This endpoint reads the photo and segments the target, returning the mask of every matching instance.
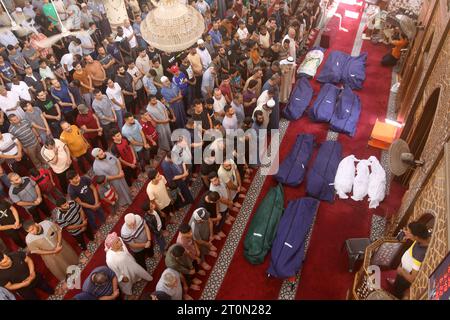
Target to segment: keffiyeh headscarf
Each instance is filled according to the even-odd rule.
[[[105,240],[105,251],[109,250],[112,246],[115,241],[119,238],[116,232],[115,232],[108,234],[108,235]]]

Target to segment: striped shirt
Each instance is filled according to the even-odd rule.
[[[21,142],[24,148],[28,148],[34,146],[38,143],[38,141],[36,137],[31,128],[31,123],[27,120],[23,119],[25,120],[21,120],[18,124],[11,124],[9,128],[9,132]]]
[[[127,244],[133,243],[145,243],[148,241],[146,233],[144,223],[145,225],[145,220],[140,217],[141,216],[135,215],[136,222],[136,226],[135,229],[131,229],[125,224],[122,226],[121,233],[122,240]],[[144,248],[140,249],[135,249],[130,247],[131,252],[139,252],[143,250],[144,250]]]
[[[81,213],[81,206],[74,201],[68,201],[69,206],[68,210],[62,210],[59,208],[56,215],[56,221],[60,226],[61,228],[65,228],[71,226],[78,225],[82,224]],[[66,229],[69,233],[75,236],[81,233],[83,229]]]
[[[104,296],[111,296],[114,291],[113,284],[113,280],[116,276],[114,272],[106,266],[101,266],[94,269],[88,276],[83,284],[82,289],[83,292],[88,293],[96,297],[97,299]],[[95,273],[104,273],[107,277],[107,281],[100,285],[95,284],[92,280],[92,275]]]

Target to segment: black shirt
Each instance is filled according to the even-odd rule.
[[[210,129],[210,125],[208,117],[208,112],[205,110],[203,110],[201,114],[196,114],[194,111],[192,114],[192,118],[194,121],[198,121],[202,123],[202,129],[206,130]]]
[[[15,252],[6,254],[12,261],[11,267],[7,269],[0,269],[0,286],[4,286],[9,282],[13,284],[19,283],[25,280],[30,275],[27,263],[25,262],[26,254],[23,252]]]
[[[1,201],[0,204],[0,225],[3,226],[7,225],[11,225],[15,224],[15,218],[11,210],[10,211],[11,205],[11,204],[6,201]]]
[[[213,219],[217,217],[217,210],[216,203],[210,203],[205,200],[206,196],[207,195],[203,196],[198,206],[200,208],[202,207],[206,209],[210,215],[210,218],[214,218]]]
[[[120,86],[122,89],[123,90],[130,92],[133,92],[133,88],[132,84],[133,80],[132,76],[127,72],[124,72],[126,73],[122,76],[116,75],[115,80]],[[124,95],[125,98],[130,97],[129,95]]]
[[[70,195],[71,199],[76,200],[74,199],[78,198],[83,202],[93,205],[95,202],[95,197],[93,192],[91,188],[90,189],[91,182],[90,178],[83,176],[82,175],[79,185],[77,186],[70,184],[69,183],[68,190],[68,194]]]
[[[41,110],[44,113],[51,116],[57,116],[58,114],[55,100],[51,97],[46,97],[48,98],[44,101],[40,100],[41,99],[36,99],[36,104]],[[47,119],[47,122],[55,122],[58,120],[51,119]]]

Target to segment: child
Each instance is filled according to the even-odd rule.
[[[160,213],[155,210],[155,205],[149,202],[142,205],[141,208],[144,212],[144,219],[150,229],[152,234],[154,235],[154,239],[158,245],[162,254],[165,255],[166,249],[166,242],[164,238],[170,233],[166,230],[165,221],[164,217]]]
[[[56,205],[56,199],[65,198],[65,196],[56,186],[54,182],[53,177],[51,173],[48,169],[42,168],[38,170],[34,168],[29,169],[30,174],[30,178],[37,183],[42,193],[43,197],[47,199]]]
[[[100,175],[95,177],[94,181],[101,201],[102,201],[107,204],[111,207],[111,214],[115,214],[118,208],[118,201],[117,203],[118,196],[113,186],[111,186],[105,175]]]
[[[169,196],[170,196],[172,200],[171,203],[173,205],[176,210],[180,210],[183,206],[185,202],[185,200],[182,194],[175,181],[172,181],[168,183],[169,192]]]

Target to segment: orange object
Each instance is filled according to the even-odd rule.
[[[388,150],[390,146],[394,140],[396,136],[397,131],[397,127],[391,124],[380,121],[377,119],[373,128],[368,144],[373,147],[381,149]]]

